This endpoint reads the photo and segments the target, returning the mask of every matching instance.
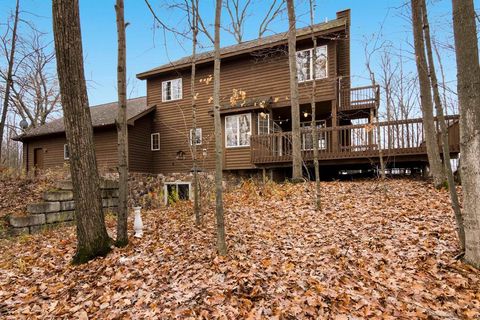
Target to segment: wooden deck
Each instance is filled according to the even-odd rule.
[[[417,158],[426,158],[426,147],[422,119],[409,119],[400,121],[384,122],[379,123],[379,128],[375,125],[353,125],[318,129],[319,161],[356,159],[357,161],[363,159],[378,159],[380,148],[384,157],[418,156]],[[257,165],[280,164],[292,161],[292,132],[282,132],[265,135],[251,135],[251,162]],[[459,153],[459,133],[458,116],[446,116],[449,133],[449,142],[451,154]],[[302,156],[305,161],[313,160],[313,147],[312,130],[303,128],[301,132],[302,150]]]

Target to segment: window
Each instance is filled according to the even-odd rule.
[[[299,82],[304,82],[309,80],[313,80],[313,70],[315,70],[315,79],[320,79],[327,78],[327,46],[321,46],[316,48],[316,63],[313,63],[313,49],[302,50],[297,52],[297,73]]]
[[[160,150],[160,134],[158,133],[154,133],[152,134],[151,135],[151,151],[156,151]]]
[[[164,186],[164,201],[166,205],[170,205],[180,200],[190,200],[191,182],[166,182]]]
[[[64,160],[69,160],[70,156],[68,145],[69,144],[64,144]]]
[[[270,114],[261,112],[263,113],[261,113],[258,114],[258,134],[261,135],[265,135],[270,133]]]
[[[195,144],[197,145],[201,145],[202,143],[202,129],[200,128],[196,128],[195,140]],[[192,145],[193,145],[192,141],[194,140],[194,133],[193,129],[190,129],[189,144]]]
[[[171,101],[182,99],[182,78],[177,78],[179,79],[175,79],[167,81],[163,81],[162,84],[162,102]]]
[[[239,147],[250,146],[251,126],[251,115],[250,113],[244,114],[228,116],[225,117],[225,133],[226,147]]]

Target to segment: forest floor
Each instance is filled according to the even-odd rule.
[[[480,272],[455,259],[458,249],[454,227],[454,217],[449,205],[448,193],[444,190],[437,191],[424,181],[390,180],[385,182],[374,181],[322,183],[323,212],[313,211],[313,183],[257,186],[247,181],[242,187],[225,195],[225,213],[228,253],[226,257],[217,257],[215,247],[215,222],[212,208],[206,209],[202,228],[195,228],[190,204],[179,204],[164,210],[144,212],[144,238],[132,238],[129,247],[113,250],[108,256],[80,266],[72,266],[70,262],[75,250],[74,227],[0,241],[0,319],[32,318],[129,319],[173,318],[184,319],[300,319],[417,318],[434,319],[478,318],[480,314]],[[110,215],[107,219],[109,232],[114,236],[115,220]]]

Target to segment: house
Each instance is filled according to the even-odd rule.
[[[44,125],[32,128],[13,139],[23,142],[23,163],[26,170],[31,171],[35,169],[52,169],[66,165],[70,157],[66,140],[63,118],[52,121]],[[150,141],[145,141],[144,137],[149,137],[152,125],[152,115],[155,111],[155,106],[147,106],[145,97],[128,100],[127,108],[129,150],[129,164],[132,171],[143,172],[149,172],[151,167]],[[94,141],[98,166],[102,169],[114,168],[118,165],[117,148],[117,133],[115,123],[117,112],[117,102],[90,107],[92,123],[94,130]]]
[[[313,144],[311,122],[311,102],[312,82],[316,81],[316,124],[319,140],[320,164],[341,167],[352,165],[371,165],[377,163],[380,149],[387,159],[396,163],[417,164],[427,162],[422,123],[420,119],[380,123],[378,127],[372,125],[379,103],[379,86],[371,85],[353,88],[350,81],[350,9],[338,12],[334,20],[297,30],[297,60],[301,117],[302,156],[307,165],[311,164]],[[264,168],[286,173],[291,165],[291,104],[290,100],[287,32],[221,48],[221,116],[223,132],[223,170],[235,172],[257,172]],[[146,81],[147,97],[128,101],[130,171],[168,174],[191,171],[192,165],[192,143],[196,144],[199,167],[206,171],[214,170],[214,129],[212,113],[213,71],[213,51],[196,55],[197,69],[195,83],[197,114],[197,140],[192,142],[191,89],[191,57],[186,57],[138,74],[138,78]],[[61,165],[69,153],[64,149],[65,139],[60,119],[44,126],[30,130],[18,138],[24,142],[26,168]],[[116,166],[115,103],[91,108],[99,166]],[[457,117],[448,117],[452,154],[459,153]],[[312,31],[317,40],[317,64],[312,61]]]

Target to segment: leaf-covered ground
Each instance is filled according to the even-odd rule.
[[[286,319],[323,318],[346,319],[369,318],[405,319],[418,318],[440,319],[477,318],[480,314],[480,273],[454,258],[458,251],[455,238],[454,223],[446,191],[436,191],[424,182],[395,180],[383,183],[379,181],[322,183],[324,211],[320,214],[312,210],[313,184],[255,186],[250,183],[226,195],[226,226],[229,255],[223,259],[216,255],[213,210],[208,211],[201,229],[194,228],[189,206],[180,205],[165,211],[151,211],[144,215],[145,234],[142,239],[132,239],[130,246],[124,249],[116,249],[108,256],[81,266],[69,265],[75,246],[74,228],[0,242],[0,318],[106,318],[255,319]],[[113,233],[114,221],[109,217],[109,228]]]

